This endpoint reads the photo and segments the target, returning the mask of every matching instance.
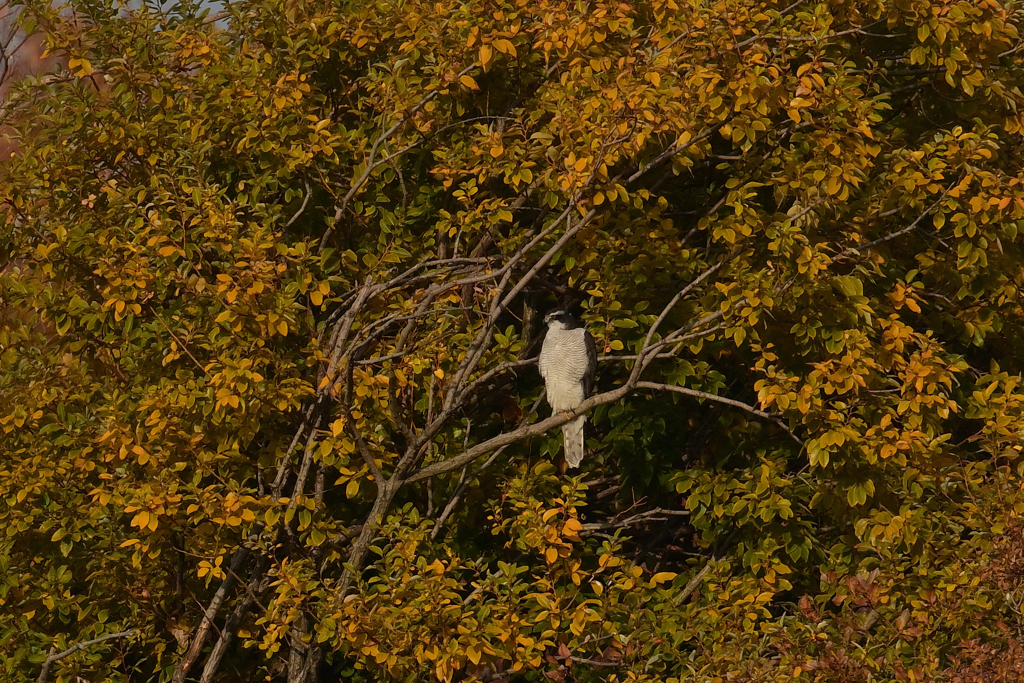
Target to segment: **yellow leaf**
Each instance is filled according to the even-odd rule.
[[[489,62],[491,58],[493,53],[492,48],[488,45],[481,45],[479,52],[479,59],[481,66],[485,66]]]
[[[177,248],[172,245],[168,245],[160,248],[158,251],[158,255],[165,257],[172,255],[176,252]]]
[[[659,572],[654,575],[651,580],[651,584],[657,585],[657,584],[674,580],[676,578],[677,574],[673,572]]]
[[[508,54],[514,57],[518,55],[513,44],[508,39],[498,39],[493,42],[494,47],[501,52]]]
[[[79,58],[73,58],[69,60],[69,68],[74,72],[76,76],[81,77],[90,75],[94,72],[91,64],[88,60]]]
[[[558,550],[550,546],[545,552],[545,558],[548,564],[553,564],[557,560],[558,556]]]
[[[491,147],[489,151],[491,156],[495,158],[499,157],[503,154],[504,150],[503,146],[499,143],[498,145]]]
[[[440,368],[437,368],[434,372],[433,374],[439,379],[443,379],[445,375],[444,371]]]
[[[142,510],[138,512],[134,517],[130,523],[130,526],[137,527],[141,529],[147,527],[149,524],[150,512]]]
[[[467,75],[463,75],[460,79],[461,83],[472,90],[478,90],[479,86],[473,78]]]

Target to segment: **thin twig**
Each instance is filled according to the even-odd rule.
[[[595,522],[583,524],[582,531],[589,532],[612,529],[623,529],[643,523],[654,521],[665,521],[668,516],[689,516],[691,512],[684,510],[671,510],[660,508],[656,508],[651,510],[642,512],[619,521]]]
[[[153,313],[156,320],[161,324],[171,337],[182,349],[195,364],[207,377],[212,377],[206,369],[192,354],[187,347],[174,333],[163,320],[159,314],[154,309]]]
[[[741,49],[754,42],[759,39],[764,37],[764,32],[753,35],[754,36],[735,45],[735,49]],[[797,0],[793,3],[784,9],[779,13],[779,17],[785,16],[788,13],[808,0]],[[773,18],[763,27],[762,31],[768,29],[775,22],[775,18]]]
[[[862,245],[848,248],[839,254],[836,259],[859,253],[865,250],[897,238],[915,229],[925,217],[929,215],[946,197],[953,188],[960,183],[961,179],[958,178],[949,185],[938,199],[923,212],[908,226],[894,233],[884,236]]]
[[[413,119],[416,114],[440,93],[442,89],[437,89],[427,94],[387,130],[380,135],[373,143],[367,158],[366,167],[360,177],[354,182],[335,212],[334,221],[322,237],[319,244],[319,252],[323,252],[338,223],[344,215],[346,208],[351,200],[369,178],[376,168],[387,162],[389,158],[377,161],[376,156],[381,145],[403,126]],[[474,62],[462,70],[456,77],[455,81],[479,66]]]
[[[674,385],[661,384],[652,382],[641,381],[636,383],[637,389],[648,389],[674,392],[735,407],[762,418],[770,420],[782,428],[793,440],[802,445],[802,440],[794,434],[781,418],[779,414],[767,413],[745,403],[713,394]]]
[[[725,261],[720,261],[707,269],[678,292],[663,309],[660,315],[651,326],[643,342],[642,349],[648,349],[655,334],[658,328],[674,307],[679,301],[702,282],[709,277],[724,265]],[[631,373],[632,376],[638,376],[650,361],[646,363],[640,361],[635,365]]]
[[[300,207],[285,225],[285,229],[289,228],[304,212],[311,196],[311,188],[307,179],[305,182],[305,187],[306,191],[304,199]]]
[[[375,486],[379,489],[382,485],[384,481],[383,473],[377,463],[364,440],[357,427],[354,419],[347,405],[343,405],[342,409],[344,413],[345,422],[353,438],[362,457],[374,479]]]

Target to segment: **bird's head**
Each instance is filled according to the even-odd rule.
[[[578,322],[571,313],[562,309],[557,309],[549,312],[545,317],[544,322],[549,328],[562,329],[572,329],[579,326]]]

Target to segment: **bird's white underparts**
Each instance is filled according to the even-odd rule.
[[[545,381],[547,400],[554,413],[572,411],[586,399],[592,389],[596,367],[596,348],[593,338],[580,321],[566,310],[553,310],[545,316],[547,330],[539,358],[539,371]],[[587,416],[581,415],[562,425],[565,459],[570,468],[578,467],[584,456],[584,428]]]

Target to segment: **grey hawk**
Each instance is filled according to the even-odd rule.
[[[544,321],[548,327],[539,358],[539,371],[545,381],[547,401],[554,412],[573,410],[587,398],[593,386],[596,369],[596,349],[594,339],[580,321],[564,310],[554,310],[546,315]],[[581,415],[562,426],[566,462],[571,469],[577,467],[583,459],[585,415]]]

